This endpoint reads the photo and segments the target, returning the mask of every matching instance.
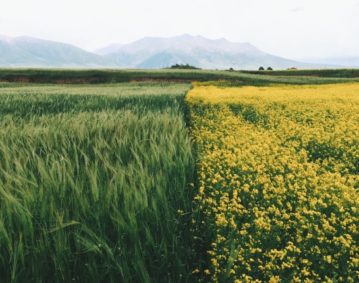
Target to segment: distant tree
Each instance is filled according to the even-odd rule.
[[[267,69],[268,71],[272,71],[273,70],[272,67],[268,67]]]
[[[231,67],[230,69],[229,67],[229,71],[233,71],[235,70]]]
[[[188,64],[177,64],[173,65],[169,68],[172,69],[199,69],[199,68],[192,66]]]
[[[260,66],[259,69],[259,71],[263,71],[264,69],[264,67]]]

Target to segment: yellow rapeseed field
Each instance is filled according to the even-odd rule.
[[[191,129],[198,151],[197,177],[199,189],[194,201],[196,209],[193,217],[195,240],[200,251],[204,251],[206,258],[193,272],[206,277],[205,281],[220,282],[359,282],[359,236],[358,232],[359,212],[359,84],[322,85],[225,88],[196,85],[186,97],[190,111]]]

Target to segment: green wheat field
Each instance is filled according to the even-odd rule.
[[[303,260],[303,254],[295,250],[290,256],[294,268],[276,267],[276,259],[272,260],[268,270],[252,270],[247,274],[239,273],[261,263],[249,261],[261,256],[241,255],[241,261],[235,253],[243,248],[231,245],[214,247],[208,239],[212,239],[219,233],[212,226],[240,210],[239,206],[231,212],[232,201],[241,202],[252,210],[259,204],[270,205],[264,197],[258,196],[259,201],[241,200],[241,184],[236,183],[237,193],[232,195],[230,180],[220,188],[216,183],[216,172],[224,172],[219,161],[204,169],[204,147],[209,159],[224,145],[221,139],[212,139],[221,131],[223,120],[218,120],[216,108],[202,100],[188,103],[186,97],[189,91],[197,86],[191,82],[199,81],[202,86],[223,88],[232,93],[231,87],[254,86],[322,84],[355,83],[359,81],[358,72],[353,70],[267,72],[189,71],[168,70],[148,71],[103,71],[17,70],[0,70],[0,282],[201,282],[313,282],[319,278],[324,282],[359,282],[359,266],[358,201],[358,156],[352,146],[358,145],[358,137],[343,137],[343,143],[348,139],[353,150],[353,170],[338,177],[353,185],[351,201],[334,211],[338,219],[351,219],[350,226],[337,222],[331,227],[341,227],[334,236],[347,236],[345,254],[351,262],[337,264],[336,259],[325,255],[327,270],[322,270],[320,261],[311,262],[307,266],[293,264],[298,259]],[[255,239],[255,245],[264,249],[269,246],[279,254],[284,252],[286,235],[296,239],[289,228],[280,243],[270,236]],[[225,124],[231,133],[237,129],[241,137],[252,134],[245,131],[258,126],[237,116]],[[219,193],[213,192],[220,204],[199,202],[198,198],[215,185]],[[357,120],[358,99],[346,102],[351,107],[353,126]],[[222,219],[213,218],[210,227],[202,213],[211,209],[214,215],[221,212]],[[284,190],[283,193],[294,211],[297,195]],[[245,179],[248,174],[238,166],[231,171]],[[322,249],[340,257],[345,251],[329,250],[330,246]],[[233,226],[220,232],[233,237]],[[275,219],[267,219],[271,230],[276,228]],[[276,172],[286,178],[288,166]],[[210,251],[217,250],[219,255],[214,263]],[[325,164],[331,164],[331,154],[322,159]],[[272,104],[279,112],[286,108],[278,104]],[[326,222],[332,225],[329,207]],[[231,148],[230,153],[237,154],[241,148]],[[335,113],[325,112],[329,121]],[[249,226],[261,219],[253,217]],[[259,192],[260,186],[247,188]],[[237,133],[231,136],[235,145]],[[234,269],[243,263],[245,268]],[[244,149],[251,146],[243,142]],[[305,246],[312,246],[309,239]],[[260,235],[254,229],[252,235]],[[261,106],[253,104],[250,109]],[[225,110],[224,104],[217,107]]]
[[[190,140],[187,134],[183,111],[183,96],[189,88],[188,84],[148,83],[127,83],[122,85],[70,86],[36,86],[8,85],[0,88],[0,266],[1,282],[68,282],[72,280],[86,282],[119,282],[124,281],[147,282],[152,278],[170,282],[185,279],[189,271],[187,258],[191,252],[188,244],[188,216],[178,213],[190,210],[191,198],[188,187],[193,175],[193,160]]]

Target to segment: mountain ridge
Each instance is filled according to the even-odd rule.
[[[252,69],[256,69],[261,66],[277,68],[286,68],[294,66],[302,67],[310,65],[281,57],[271,55],[262,51],[251,44],[246,42],[243,43],[231,42],[223,38],[210,40],[202,36],[193,36],[186,34],[180,36],[164,38],[158,37],[146,37],[128,44],[117,45],[111,45],[116,48],[106,47],[95,51],[120,65],[132,68],[161,68],[170,66],[176,64],[188,64],[207,69],[223,69],[234,68],[241,69],[245,68]],[[109,50],[109,52],[104,51]]]
[[[111,62],[96,54],[89,52],[70,44],[25,36],[13,37],[0,36],[0,66],[5,67],[101,67],[106,65],[111,66]]]
[[[186,64],[205,69],[230,69],[228,68],[254,70],[262,66],[266,68],[271,67],[275,69],[285,69],[290,67],[305,68],[314,68],[337,67],[323,64],[316,62],[312,64],[305,63],[277,56],[264,52],[248,42],[231,42],[224,38],[214,39],[208,39],[202,36],[195,36],[184,34],[179,36],[169,37],[146,37],[127,44],[114,43],[93,52],[86,51],[76,46],[70,44],[25,36],[15,37],[0,35],[0,67],[58,67],[63,68],[67,67],[74,68],[78,67],[85,68],[163,68],[178,64]]]

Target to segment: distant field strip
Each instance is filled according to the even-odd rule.
[[[191,144],[185,125],[183,110],[183,97],[190,86],[186,84],[146,83],[130,83],[91,86],[57,85],[25,85],[3,84],[0,90],[0,282],[178,282],[187,280],[191,272],[188,263],[191,251],[189,229],[191,197],[188,186],[194,172]]]
[[[271,83],[305,84],[309,83],[313,84],[334,83],[359,81],[359,71],[347,69],[325,70],[309,70],[287,71],[254,71],[250,72],[213,70],[183,70],[175,69],[147,70],[143,69],[123,70],[78,70],[70,69],[66,70],[62,69],[16,69],[0,69],[0,87],[2,82],[35,83],[56,83],[61,84],[66,83],[83,84],[114,83],[149,80],[156,81],[186,82],[201,81],[201,82],[210,81],[226,80],[232,84],[243,85],[267,85]]]
[[[193,219],[196,245],[202,260],[194,271],[202,281],[225,282],[359,282],[359,236],[358,232],[359,212],[359,84],[353,84],[226,88],[196,85],[186,97],[190,109],[191,131],[197,148],[198,162],[197,166],[198,192],[195,198],[195,212]]]

